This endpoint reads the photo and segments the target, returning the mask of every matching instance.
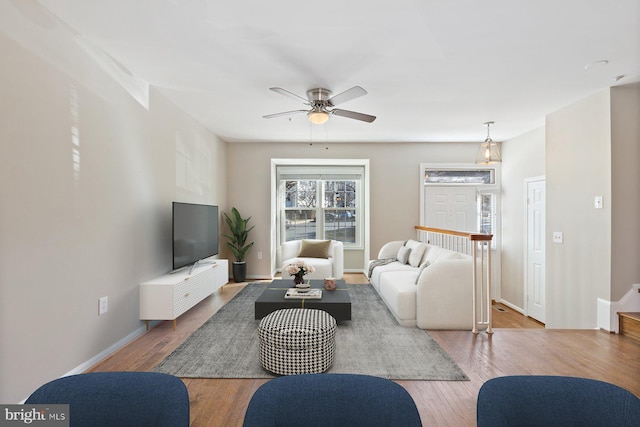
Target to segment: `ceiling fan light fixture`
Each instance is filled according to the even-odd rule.
[[[325,111],[321,110],[313,110],[308,113],[308,117],[310,121],[314,124],[323,124],[327,122],[329,118],[329,113]]]
[[[310,121],[314,124],[323,124],[327,122],[332,115],[344,117],[370,123],[374,121],[377,117],[366,114],[342,109],[334,108],[337,105],[368,94],[361,86],[355,86],[334,96],[330,90],[323,88],[315,88],[308,90],[306,99],[282,88],[278,87],[271,87],[270,90],[299,101],[312,108],[309,110],[297,110],[265,115],[263,118],[268,119],[295,114],[306,113]]]
[[[490,136],[490,125],[495,123],[491,121],[483,123],[487,126],[487,136],[484,142],[481,143],[478,149],[476,159],[476,164],[482,164],[501,163],[501,154],[497,143],[492,140]]]

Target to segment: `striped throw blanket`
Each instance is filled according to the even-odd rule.
[[[375,268],[381,266],[389,264],[397,259],[395,258],[386,258],[382,259],[377,259],[372,261],[369,267],[368,276],[366,277],[371,278],[372,273]]]

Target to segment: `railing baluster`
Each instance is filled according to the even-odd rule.
[[[491,247],[492,235],[458,231],[419,226],[415,226],[418,240],[433,245],[441,247],[472,256],[473,260],[472,307],[474,321],[472,330],[473,334],[478,334],[478,325],[486,326],[486,333],[493,333],[492,325],[491,298]]]

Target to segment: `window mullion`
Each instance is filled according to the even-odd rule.
[[[316,234],[318,238],[325,239],[325,215],[324,196],[325,182],[318,179],[316,187],[316,199],[318,202],[316,208]]]

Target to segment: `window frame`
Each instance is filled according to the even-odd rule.
[[[345,254],[350,251],[360,251],[365,265],[371,256],[368,242],[370,237],[370,220],[369,216],[370,202],[370,159],[271,159],[271,249],[272,270],[274,274],[279,270],[280,244],[284,232],[283,228],[285,223],[281,218],[280,207],[282,202],[279,198],[281,193],[278,189],[280,182],[278,171],[285,167],[294,168],[309,168],[314,167],[318,170],[322,170],[331,176],[336,176],[339,170],[353,170],[357,169],[360,174],[360,188],[358,200],[359,217],[355,219],[360,223],[357,227],[359,234],[359,245],[345,245]],[[326,180],[350,180],[349,179],[328,179]],[[354,261],[360,258],[360,253]]]
[[[363,216],[361,198],[363,185],[361,176],[356,176],[351,168],[345,168],[345,174],[340,177],[340,168],[331,168],[330,172],[325,174],[321,173],[322,168],[312,167],[295,167],[292,171],[285,168],[277,173],[277,190],[278,202],[276,210],[276,224],[279,232],[276,234],[278,246],[286,241],[287,231],[287,211],[307,211],[312,213],[308,216],[315,219],[306,220],[315,223],[315,239],[331,239],[327,235],[328,231],[326,216],[328,211],[355,211],[354,226],[354,242],[343,241],[345,250],[354,249],[363,250],[362,228]],[[341,182],[351,181],[355,182],[356,204],[352,207],[345,207],[327,206],[325,199],[326,187],[328,182]],[[300,206],[296,203],[292,206],[288,206],[286,197],[288,193],[285,183],[294,181],[301,182],[315,182],[314,206]]]
[[[288,212],[305,211],[312,213],[306,216],[308,221],[314,224],[316,239],[333,239],[327,235],[330,231],[328,217],[331,212],[353,212],[354,216],[347,220],[340,219],[334,220],[332,224],[340,226],[342,222],[353,221],[354,234],[352,242],[334,238],[343,242],[345,249],[362,249],[362,231],[360,226],[363,216],[360,203],[362,188],[362,179],[348,178],[334,178],[324,179],[319,177],[312,179],[305,178],[297,179],[280,179],[279,186],[280,202],[278,210],[279,217],[278,222],[280,231],[278,243],[282,244],[287,238]],[[354,182],[353,189],[355,196],[355,204],[351,206],[327,206],[326,193],[333,192],[337,194],[339,190],[327,190],[329,182]],[[313,206],[301,206],[297,203],[290,207],[287,196],[292,193],[287,188],[287,182],[303,183],[308,182],[315,182],[315,195]],[[290,240],[296,240],[302,237],[298,236]],[[344,227],[337,230],[344,230]]]

